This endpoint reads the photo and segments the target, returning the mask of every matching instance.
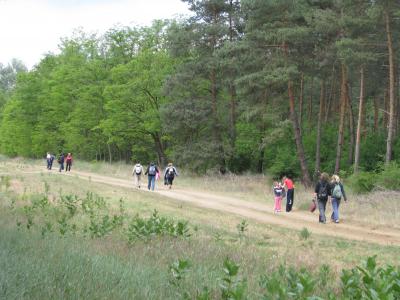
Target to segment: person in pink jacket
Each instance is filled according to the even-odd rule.
[[[70,153],[68,153],[65,159],[66,163],[66,171],[71,171],[72,162],[73,162],[72,154]]]

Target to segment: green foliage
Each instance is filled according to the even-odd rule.
[[[391,164],[387,165],[380,164],[378,171],[376,173],[364,172],[360,172],[356,174],[351,175],[348,180],[349,183],[355,192],[360,193],[366,193],[371,191],[374,189],[400,190],[400,168],[398,162],[392,162]]]
[[[392,266],[378,267],[376,261],[376,256],[372,257],[369,257],[365,262],[363,266],[359,266],[350,270],[343,270],[341,277],[343,296],[347,299],[398,299],[400,296],[400,268],[396,268]]]
[[[260,286],[264,291],[264,298],[269,299],[323,299],[314,295],[319,279],[313,277],[311,273],[304,269],[297,271],[291,267],[288,271],[285,267],[281,266],[278,272],[274,272],[270,275],[263,275],[260,281]]]
[[[247,286],[246,281],[239,278],[238,276],[239,266],[233,261],[228,258],[226,258],[223,263],[223,268],[224,276],[220,280],[221,298],[227,300],[239,300],[246,299],[246,290]]]
[[[243,238],[248,230],[248,222],[246,220],[242,220],[239,224],[238,223],[236,227],[238,231],[238,233],[240,238]]]
[[[348,178],[348,181],[353,190],[357,193],[365,193],[369,192],[373,190],[377,181],[377,175],[374,173],[364,172],[360,172],[356,174],[354,174]]]
[[[311,234],[311,233],[308,229],[304,227],[300,232],[299,235],[300,239],[304,240],[308,240],[310,238]]]
[[[178,237],[180,236],[186,238],[190,236],[190,231],[187,222],[183,221],[175,221],[166,217],[159,216],[159,213],[155,210],[150,218],[143,218],[137,215],[130,222],[128,226],[126,234],[127,234],[128,240],[131,243],[137,240],[137,239],[148,240],[156,236],[162,236],[166,235],[174,237]]]
[[[180,260],[174,262],[170,267],[170,272],[172,276],[172,278],[171,283],[176,286],[180,285],[180,284],[185,277],[190,267],[190,262],[187,260],[178,259]]]
[[[391,164],[387,165],[384,166],[382,170],[378,175],[376,186],[382,188],[382,187],[386,189],[393,190],[400,190],[400,165],[396,162],[392,162]]]

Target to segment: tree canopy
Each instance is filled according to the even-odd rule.
[[[17,60],[6,66],[0,65],[0,152],[12,156],[42,157],[48,150],[54,152],[67,151],[82,159],[114,161],[118,160],[157,161],[164,166],[171,159],[178,165],[202,173],[210,171],[227,172],[268,172],[277,177],[285,174],[301,178],[305,184],[310,184],[313,175],[323,170],[334,172],[373,171],[385,163],[400,159],[400,97],[399,71],[400,3],[396,1],[339,0],[185,0],[193,14],[186,19],[158,21],[147,27],[115,27],[99,37],[81,32],[62,40],[59,54],[49,54],[28,72]]]

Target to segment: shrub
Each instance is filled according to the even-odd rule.
[[[377,186],[392,190],[400,190],[400,167],[396,162],[392,162],[392,163],[384,167],[380,174],[378,175],[377,182]]]
[[[360,172],[358,173],[353,175],[349,177],[348,181],[354,192],[359,193],[366,193],[371,191],[374,189],[377,179],[377,175],[374,173],[364,172]]]
[[[301,240],[306,240],[311,236],[311,232],[305,227],[300,231],[299,235]]]

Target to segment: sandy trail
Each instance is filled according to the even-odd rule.
[[[302,211],[294,211],[290,213],[283,213],[275,214],[271,205],[257,202],[247,201],[235,198],[216,195],[206,192],[202,192],[183,189],[174,189],[172,190],[160,189],[154,192],[177,201],[188,203],[195,206],[241,216],[261,223],[277,225],[288,228],[299,230],[305,227],[312,233],[337,237],[386,245],[400,245],[400,231],[392,229],[375,229],[367,225],[360,226],[349,222],[337,224],[331,223],[325,225],[317,223],[317,215]],[[143,190],[139,191],[134,188],[132,181],[93,173],[74,170],[72,173],[63,173],[53,172],[62,175],[73,176],[94,182],[127,188],[140,192],[148,192]]]

